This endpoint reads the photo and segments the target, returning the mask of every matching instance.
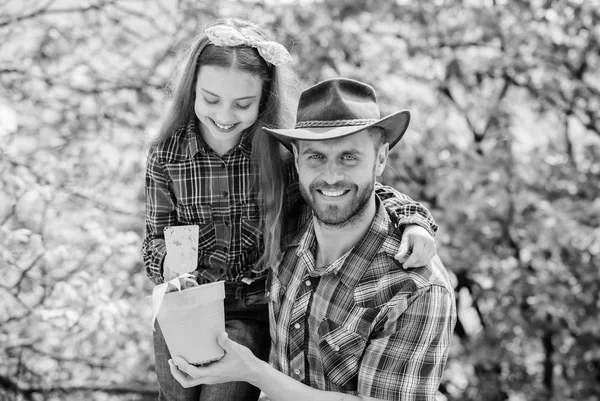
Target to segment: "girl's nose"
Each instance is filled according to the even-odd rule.
[[[231,109],[231,108],[227,106],[223,106],[217,113],[215,116],[218,123],[224,125],[229,125],[234,123],[234,114]]]

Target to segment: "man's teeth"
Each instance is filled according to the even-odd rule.
[[[233,128],[235,124],[229,125],[222,125],[214,121],[215,125],[219,128],[223,130],[227,130]]]
[[[340,191],[322,191],[323,195],[331,197],[335,197],[340,196],[344,194],[344,191],[342,190]]]

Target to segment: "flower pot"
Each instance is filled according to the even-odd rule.
[[[172,357],[180,356],[192,364],[203,364],[220,359],[224,354],[224,350],[216,343],[217,335],[225,330],[224,307],[225,294],[223,281],[219,281],[165,294],[158,311],[157,319],[167,345]]]

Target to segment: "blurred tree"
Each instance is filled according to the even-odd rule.
[[[0,27],[4,39],[0,45],[0,102],[15,122],[6,123],[3,117],[1,154],[0,261],[2,269],[0,317],[0,391],[14,399],[80,399],[92,393],[144,395],[156,398],[151,356],[151,330],[145,297],[151,288],[144,275],[139,253],[143,223],[143,171],[145,130],[158,113],[163,97],[163,89],[172,69],[173,47],[189,35],[195,24],[169,2],[65,1],[32,2],[2,2]]]
[[[9,399],[154,399],[154,379],[148,306],[144,298],[152,290],[138,256],[143,228],[143,199],[144,133],[157,122],[176,60],[176,49],[215,15],[240,16],[270,26],[294,56],[294,66],[304,86],[335,75],[360,79],[375,86],[385,115],[399,108],[410,108],[413,117],[409,133],[394,152],[384,180],[429,206],[441,227],[438,237],[440,255],[455,277],[459,314],[455,342],[440,391],[445,400],[600,400],[600,299],[600,130],[598,111],[600,107],[600,4],[596,1],[555,0],[507,1],[448,0],[432,2],[390,1],[280,1],[103,0],[35,2],[0,1],[0,192],[0,396]]]

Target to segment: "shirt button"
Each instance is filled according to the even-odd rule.
[[[229,194],[228,193],[227,191],[223,191],[222,196],[225,198],[227,198]]]
[[[300,324],[298,323],[297,322],[294,326],[294,328],[299,329],[300,328]]]
[[[267,291],[265,295],[266,295],[267,298],[270,298],[270,291]]]
[[[311,286],[311,281],[310,280],[306,280],[305,283],[306,286]]]
[[[294,372],[296,375],[300,375],[300,370],[299,369],[295,369]]]

